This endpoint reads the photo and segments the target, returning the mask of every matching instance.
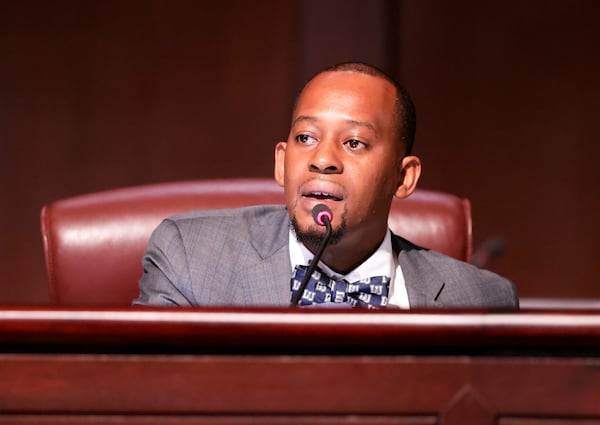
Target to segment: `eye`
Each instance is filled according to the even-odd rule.
[[[345,142],[343,143],[352,150],[364,149],[368,146],[366,144],[356,139],[352,139]]]
[[[313,137],[307,134],[301,134],[297,136],[296,135],[295,140],[303,144],[312,144],[316,143],[316,139]]]

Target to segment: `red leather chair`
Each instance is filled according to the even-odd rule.
[[[138,281],[142,274],[141,259],[151,232],[163,218],[184,211],[236,207],[260,204],[284,204],[283,191],[272,179],[260,178],[177,182],[146,185],[98,192],[55,201],[43,207],[41,214],[41,226],[50,295],[53,302],[59,305],[84,306],[129,306],[132,300],[138,296]],[[470,201],[449,194],[418,189],[413,195],[404,200],[394,200],[389,223],[394,232],[422,246],[440,251],[463,261],[470,261],[472,252]]]

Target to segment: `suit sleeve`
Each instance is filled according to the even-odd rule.
[[[172,220],[166,219],[153,231],[142,259],[143,274],[139,282],[140,290],[140,296],[133,301],[133,305],[158,306],[170,306],[189,307],[193,305],[189,288],[190,277],[188,261],[180,232],[176,224]]]

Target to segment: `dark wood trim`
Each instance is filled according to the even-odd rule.
[[[596,401],[600,384],[600,314],[591,311],[459,312],[324,311],[291,309],[136,309],[32,308],[21,307],[0,309],[0,424],[64,423],[71,424],[158,423],[211,424],[367,424],[390,425],[586,424],[600,423],[600,404]]]

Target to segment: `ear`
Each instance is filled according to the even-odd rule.
[[[285,156],[287,144],[286,142],[278,142],[275,147],[275,157],[274,176],[276,181],[280,186],[284,187],[285,161]]]
[[[403,156],[400,166],[401,166],[401,179],[394,195],[399,198],[405,198],[412,194],[415,190],[421,173],[421,162],[419,158],[415,156]]]

